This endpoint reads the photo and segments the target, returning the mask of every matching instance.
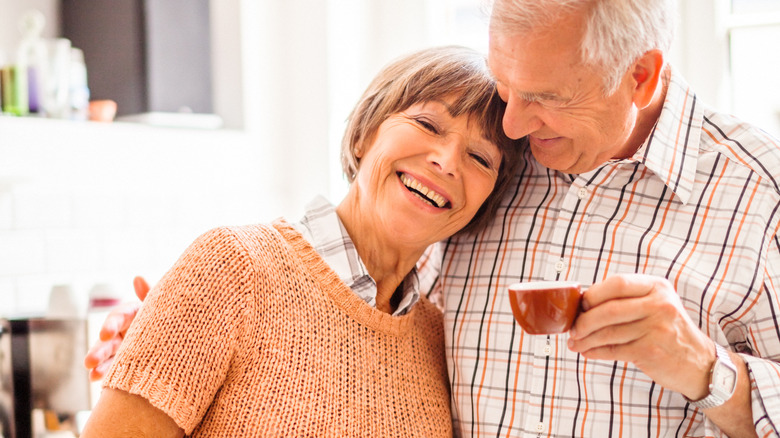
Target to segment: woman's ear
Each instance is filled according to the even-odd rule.
[[[634,81],[633,103],[640,109],[647,107],[652,101],[653,97],[658,86],[662,74],[664,63],[664,58],[663,53],[659,50],[655,49],[647,52],[635,62],[633,66],[632,77]]]

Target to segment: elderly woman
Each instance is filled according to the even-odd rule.
[[[449,387],[444,359],[441,312],[419,292],[415,265],[427,247],[458,232],[479,230],[493,213],[519,158],[519,144],[504,137],[501,122],[504,108],[481,54],[457,46],[420,51],[390,64],[372,82],[352,112],[343,142],[343,164],[351,185],[346,197],[336,208],[320,198],[310,205],[302,221],[293,224],[281,219],[270,224],[216,229],[198,238],[151,291],[127,335],[104,382],[104,390],[82,436],[301,436],[451,436]]]

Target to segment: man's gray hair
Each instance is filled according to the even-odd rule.
[[[575,12],[587,14],[586,21],[587,25],[580,50],[584,64],[600,69],[604,74],[604,94],[611,94],[616,90],[623,76],[634,62],[650,50],[658,49],[667,54],[672,42],[676,25],[677,7],[676,0],[494,0],[491,14],[490,33],[519,33],[548,28],[561,18]]]

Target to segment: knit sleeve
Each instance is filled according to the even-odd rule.
[[[122,390],[141,396],[166,413],[189,434],[204,416],[210,404],[229,372],[232,360],[241,353],[241,333],[245,331],[252,304],[251,284],[253,272],[251,262],[241,244],[228,229],[217,229],[204,234],[192,244],[152,290],[130,329],[111,370],[104,381],[104,386]]]

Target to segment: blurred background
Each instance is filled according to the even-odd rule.
[[[337,203],[347,189],[339,164],[340,137],[351,106],[380,67],[401,53],[436,44],[461,44],[487,50],[487,7],[484,0],[0,0],[0,66],[14,65],[37,24],[26,15],[33,9],[44,17],[39,37],[49,42],[66,37],[76,66],[82,56],[89,100],[117,102],[117,120],[110,124],[83,120],[83,92],[65,115],[43,111],[24,116],[0,115],[0,316],[45,314],[53,288],[71,289],[77,312],[86,309],[89,292],[96,289],[132,300],[132,276],[145,275],[153,284],[197,235],[214,226],[267,221],[282,215],[297,221],[307,200],[320,193]],[[754,122],[780,137],[780,90],[773,75],[780,70],[780,58],[772,54],[780,42],[780,2],[773,0],[681,0],[678,31],[671,58],[705,102]]]

